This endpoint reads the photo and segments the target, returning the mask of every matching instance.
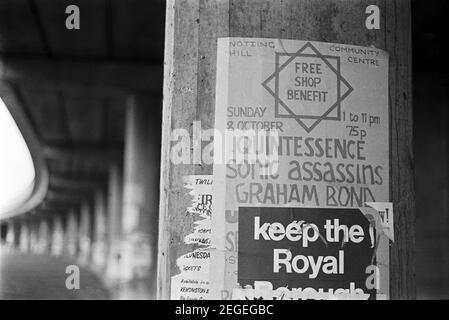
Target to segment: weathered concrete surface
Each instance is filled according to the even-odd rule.
[[[0,300],[11,299],[38,299],[42,300],[51,299],[109,299],[109,294],[97,277],[87,270],[80,267],[80,290],[68,290],[65,285],[65,280],[68,275],[65,272],[67,266],[75,263],[67,259],[56,258],[48,254],[34,254],[30,253],[26,254],[0,247]]]
[[[387,51],[390,57],[389,76],[390,126],[391,200],[394,204],[396,236],[390,252],[390,290],[392,299],[410,299],[415,297],[414,270],[414,195],[412,138],[411,41],[410,0],[383,1],[297,0],[262,0],[258,1],[240,0],[229,1],[217,0],[209,1],[169,0],[167,4],[165,50],[162,154],[158,272],[158,298],[168,299],[170,295],[170,278],[179,271],[175,259],[192,249],[182,241],[192,224],[192,218],[181,214],[185,210],[187,202],[183,188],[183,176],[193,174],[212,174],[212,167],[203,165],[174,165],[170,163],[170,134],[173,129],[181,128],[190,130],[193,121],[201,120],[203,130],[213,127],[215,95],[216,53],[217,37],[255,37],[319,41],[376,47]],[[379,30],[367,30],[364,23],[366,6],[375,4],[379,6],[381,14],[381,25]]]

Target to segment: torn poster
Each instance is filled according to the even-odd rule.
[[[176,300],[201,300],[208,299],[209,289],[210,237],[211,239],[212,189],[213,181],[211,175],[191,175],[184,178],[185,187],[192,198],[192,204],[185,210],[188,214],[193,215],[195,219],[193,231],[183,239],[186,244],[194,245],[196,249],[181,256],[177,260],[177,265],[181,273],[171,278],[171,299]]]

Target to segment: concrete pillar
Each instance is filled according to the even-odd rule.
[[[0,245],[5,245],[6,241],[7,228],[7,224],[3,222],[1,223],[0,224]]]
[[[7,222],[7,226],[6,243],[7,247],[11,249],[14,249],[17,241],[16,241],[18,230],[17,225],[14,220],[11,220]]]
[[[60,214],[55,214],[53,217],[52,243],[51,248],[51,254],[55,256],[59,256],[62,255],[63,251],[64,241],[64,233],[62,217]]]
[[[26,220],[24,218],[21,222],[20,231],[20,251],[24,253],[26,253],[30,251],[30,235],[29,222]]]
[[[200,120],[204,130],[214,127],[217,44],[217,37],[249,37],[319,41],[376,47],[388,51],[390,56],[389,76],[391,175],[391,200],[394,204],[395,223],[397,230],[395,241],[391,246],[390,278],[391,298],[415,298],[414,271],[414,208],[412,140],[411,43],[410,0],[372,1],[342,1],[336,0],[314,1],[304,0],[284,1],[280,0],[240,1],[202,1],[168,0],[167,4],[165,50],[163,132],[161,166],[160,228],[158,266],[158,298],[166,299],[170,297],[171,277],[180,272],[175,260],[188,249],[182,240],[185,234],[185,225],[191,223],[191,217],[179,215],[187,209],[183,201],[183,176],[194,174],[212,174],[212,166],[178,165],[170,163],[171,135],[172,130],[182,128],[190,131],[193,121]],[[381,29],[367,29],[365,25],[365,10],[370,3],[379,6]],[[179,88],[189,89],[184,91]]]
[[[92,246],[92,229],[93,225],[92,220],[92,213],[91,206],[89,202],[86,201],[81,204],[79,226],[79,252],[78,259],[80,264],[85,265],[91,262]]]
[[[96,191],[94,201],[94,208],[93,212],[94,216],[94,229],[92,251],[92,264],[95,270],[99,272],[103,273],[106,266],[107,252],[107,228],[106,205],[104,191],[100,189]]]
[[[120,164],[114,163],[109,166],[109,173],[107,201],[107,206],[108,248],[106,272],[105,271],[107,283],[113,283],[120,279],[120,270],[121,254],[120,252],[121,236],[122,199],[122,172]]]
[[[122,261],[122,275],[124,280],[134,282],[139,288],[138,298],[155,298],[155,277],[157,239],[158,185],[159,159],[155,158],[156,150],[159,146],[159,141],[152,128],[151,119],[157,106],[154,101],[145,97],[131,97],[128,102],[125,137],[124,176],[123,205],[123,213],[122,220],[123,232]]]
[[[30,251],[33,253],[39,253],[39,226],[38,221],[36,218],[32,218],[30,221],[29,225],[30,231]]]
[[[38,243],[37,252],[42,254],[45,253],[49,253],[50,251],[51,235],[50,229],[51,230],[48,219],[47,217],[41,217],[39,222],[38,229]]]
[[[66,229],[64,243],[65,241],[64,249],[65,255],[69,257],[76,258],[78,251],[78,215],[75,209],[68,210],[66,221]]]

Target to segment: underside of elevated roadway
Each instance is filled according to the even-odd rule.
[[[97,0],[58,1],[38,0],[1,0],[0,5],[0,95],[17,124],[30,150],[36,173],[33,191],[26,201],[0,214],[3,241],[9,236],[15,244],[24,249],[74,257],[101,273],[112,275],[121,273],[127,280],[149,275],[141,266],[148,267],[150,257],[143,262],[134,257],[142,254],[111,250],[110,242],[120,242],[120,247],[135,248],[137,243],[144,249],[156,250],[158,201],[160,138],[162,93],[165,2],[161,0]],[[80,30],[66,28],[66,7],[73,4],[80,8]],[[128,266],[118,272],[109,259],[120,261]],[[142,182],[138,177],[145,177],[150,183]]]
[[[41,194],[40,204],[27,212],[31,215],[48,214],[61,209],[80,205],[81,200],[89,196],[93,187],[107,185],[107,161],[121,160],[123,153],[125,107],[127,94],[143,93],[160,97],[162,81],[163,29],[164,10],[163,1],[132,0],[128,1],[77,1],[82,17],[81,30],[69,30],[65,28],[65,8],[74,1],[18,0],[6,0],[0,2],[0,51],[2,67],[0,71],[1,96],[24,134],[35,161],[37,176],[36,190],[48,181],[47,190]],[[156,115],[160,114],[160,104],[153,107]],[[9,214],[23,214],[20,210]]]

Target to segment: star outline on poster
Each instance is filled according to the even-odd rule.
[[[275,71],[261,84],[274,99],[275,118],[287,118],[294,119],[308,134],[324,120],[332,120],[341,121],[341,103],[354,89],[342,75],[341,70],[340,57],[321,54],[309,41],[295,53],[279,52],[275,52]],[[335,86],[336,92],[335,102],[332,101],[329,107],[327,102],[321,106],[321,110],[316,111],[316,114],[301,114],[295,113],[294,108],[288,105],[280,95],[279,86],[280,79],[282,75],[282,71],[294,62],[296,58],[320,60],[336,78],[336,82]],[[280,61],[282,57],[289,57],[285,62]],[[321,92],[321,97],[326,98],[326,92]],[[347,87],[342,92],[342,86]],[[281,109],[288,114],[281,113]],[[307,49],[310,53],[305,53]],[[321,80],[315,82],[321,82]]]

